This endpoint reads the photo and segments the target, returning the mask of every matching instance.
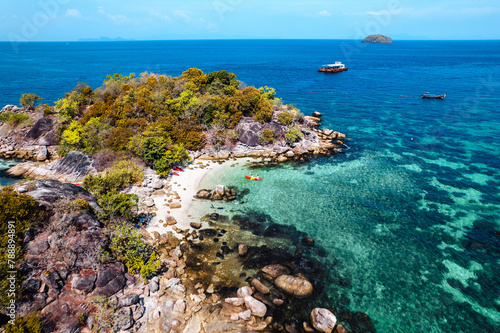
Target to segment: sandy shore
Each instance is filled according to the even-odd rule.
[[[203,165],[193,164],[185,168],[184,171],[178,172],[179,176],[173,176],[169,177],[167,186],[165,186],[164,195],[158,195],[152,196],[157,210],[156,215],[145,229],[151,234],[155,231],[161,234],[171,231],[177,234],[173,228],[176,227],[182,229],[190,229],[190,222],[196,221],[189,216],[190,207],[199,188],[200,182],[208,173],[216,168],[220,168],[235,162],[233,161],[224,161],[221,165],[217,162],[207,161],[202,161]],[[174,217],[177,222],[175,225],[163,226],[168,215]],[[182,208],[172,209],[168,206],[168,199],[173,199],[173,202],[179,202]],[[179,199],[174,199],[177,193]],[[166,188],[170,188],[169,192]]]

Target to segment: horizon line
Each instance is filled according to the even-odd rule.
[[[237,41],[244,40],[248,41],[281,40],[290,40],[305,41],[309,40],[313,41],[328,40],[332,41],[336,40],[349,41],[361,41],[364,39],[344,38],[205,38],[167,39],[125,39],[121,37],[117,37],[113,38],[109,37],[99,37],[97,38],[82,38],[75,40],[52,40],[30,41],[20,41],[0,40],[0,43],[16,43],[20,44],[35,43],[58,43],[81,42],[151,42],[180,41]],[[494,39],[485,38],[481,39],[392,39],[393,42],[398,41],[424,41],[428,42],[439,41],[500,41],[500,38]],[[390,43],[366,43],[369,44],[392,44]]]

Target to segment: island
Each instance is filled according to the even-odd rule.
[[[378,34],[374,34],[376,35],[370,35],[365,38],[362,42],[365,43],[391,43],[393,42],[391,38],[389,37]]]
[[[217,185],[215,189],[198,189],[200,179],[216,168],[231,168],[237,163],[261,163],[269,167],[280,163],[302,163],[316,155],[331,156],[345,147],[346,135],[326,128],[319,129],[322,114],[315,112],[309,117],[277,97],[274,89],[249,87],[237,80],[235,74],[223,71],[206,74],[192,67],[178,77],[146,73],[108,76],[99,89],[80,84],[53,105],[36,105],[41,98],[33,94],[22,95],[19,106],[9,105],[0,110],[0,155],[5,158],[19,158],[27,161],[9,170],[7,174],[26,178],[17,185],[0,188],[1,245],[15,248],[0,265],[0,279],[9,282],[14,271],[16,283],[3,283],[0,290],[3,295],[20,286],[14,310],[3,312],[3,319],[34,333],[49,332],[232,332],[249,331],[272,332],[375,332],[368,315],[342,307],[328,309],[320,306],[329,301],[323,290],[339,279],[336,272],[329,272],[316,258],[326,251],[292,224],[279,224],[261,212],[241,212],[233,216],[224,216],[222,211],[209,210],[204,217],[194,219],[188,210],[192,200],[210,200],[219,207],[233,201],[244,204],[245,191],[229,185]]]

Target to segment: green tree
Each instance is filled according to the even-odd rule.
[[[26,106],[30,109],[34,109],[36,102],[42,100],[40,97],[35,94],[31,93],[22,94],[22,95],[20,99],[20,105],[25,106]]]
[[[68,120],[72,119],[77,115],[78,111],[78,102],[77,100],[73,100],[70,96],[64,98],[57,101],[56,101],[55,105],[55,109],[58,113],[60,117],[66,120]]]
[[[207,75],[203,73],[200,69],[194,68],[187,69],[189,70],[183,72],[181,77],[186,79],[188,82],[186,86],[186,88],[195,92],[200,90],[206,82],[207,80]]]

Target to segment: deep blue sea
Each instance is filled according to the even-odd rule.
[[[22,45],[16,54],[9,43],[0,43],[0,105],[17,103],[22,93],[33,92],[53,103],[81,81],[97,88],[108,74],[148,71],[176,76],[192,66],[207,72],[224,69],[233,72],[248,85],[274,87],[284,102],[296,104],[306,115],[318,110],[323,113],[323,126],[345,133],[350,150],[329,159],[319,158],[307,164],[258,170],[263,182],[244,182],[242,176],[249,172],[241,167],[218,173],[203,180],[203,186],[212,188],[219,183],[250,189],[246,208],[264,212],[281,224],[292,224],[316,239],[316,243],[327,250],[328,256],[320,260],[350,282],[347,286],[333,285],[327,288],[335,307],[335,300],[348,298],[350,310],[366,312],[371,318],[378,332],[500,332],[500,41],[397,41],[392,44],[364,44],[354,41],[322,40],[284,40],[236,41],[103,42],[31,43]],[[346,72],[331,75],[316,72],[319,65],[342,60],[350,69]],[[426,91],[435,94],[449,93],[445,100],[424,100],[418,97]]]

